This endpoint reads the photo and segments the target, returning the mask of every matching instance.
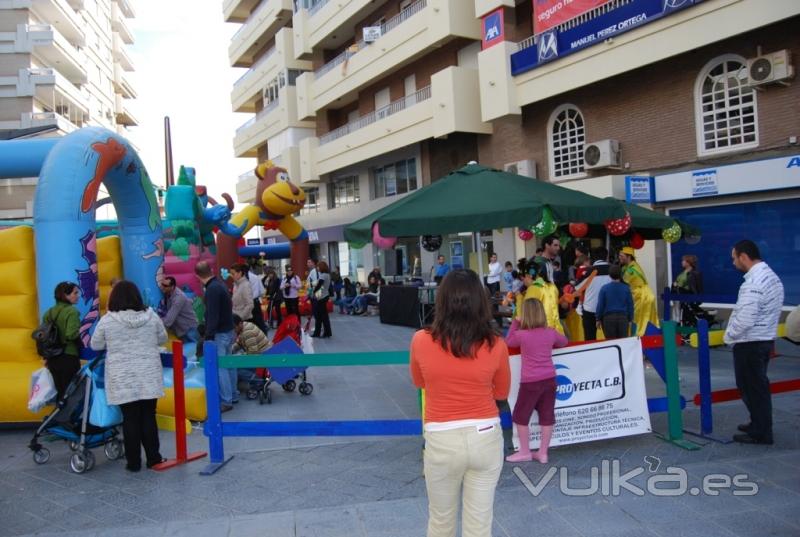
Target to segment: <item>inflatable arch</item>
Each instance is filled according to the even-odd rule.
[[[40,314],[54,304],[53,290],[60,281],[75,281],[81,289],[82,298],[77,305],[81,315],[81,338],[87,348],[91,332],[98,319],[100,298],[98,282],[95,207],[100,185],[105,184],[118,216],[120,242],[125,278],[137,284],[146,304],[155,308],[163,296],[156,282],[163,267],[164,252],[160,214],[154,191],[147,172],[138,155],[125,139],[105,129],[93,127],[76,131],[61,139],[50,151],[42,166],[34,200],[34,218],[38,297]]]

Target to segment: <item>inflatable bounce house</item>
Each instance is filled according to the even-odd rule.
[[[105,309],[112,279],[124,278],[137,284],[147,305],[156,309],[163,298],[158,283],[162,273],[174,276],[181,287],[196,298],[196,310],[202,319],[201,289],[193,273],[195,263],[203,258],[218,266],[231,264],[239,258],[238,247],[242,234],[255,225],[275,226],[292,239],[292,265],[301,270],[308,255],[307,234],[291,215],[304,205],[305,194],[288,180],[287,172],[268,163],[260,166],[258,203],[237,215],[231,215],[232,201],[226,196],[227,205],[218,204],[208,197],[205,187],[195,185],[194,169],[182,168],[178,183],[167,188],[163,221],[156,197],[156,191],[137,153],[125,139],[108,130],[90,126],[60,138],[0,141],[0,178],[38,177],[35,194],[33,224],[11,225],[0,222],[0,424],[37,422],[49,409],[34,415],[26,409],[32,372],[43,366],[30,333],[37,327],[41,314],[54,304],[53,290],[60,281],[75,281],[83,294],[77,305],[81,318],[80,339],[87,349],[96,322]],[[186,371],[186,411],[188,419],[205,420],[206,410],[202,368]],[[102,183],[106,188],[118,218],[117,222],[96,222],[95,207],[109,200],[96,200]],[[158,414],[173,415],[172,371],[165,369],[165,397],[158,401]],[[216,235],[222,246],[215,250],[214,229],[227,233]]]

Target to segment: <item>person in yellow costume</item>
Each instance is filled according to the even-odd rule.
[[[547,272],[545,263],[528,262],[522,259],[519,267],[523,272],[523,278],[524,290],[516,295],[516,317],[521,320],[522,304],[524,300],[535,298],[542,302],[547,317],[547,325],[563,335],[564,330],[559,318],[558,301],[559,295],[557,286],[551,282],[547,281]]]
[[[619,259],[623,269],[623,281],[630,286],[634,304],[634,322],[637,328],[636,335],[640,336],[644,335],[648,322],[659,327],[659,319],[657,314],[655,297],[647,282],[643,269],[635,260],[635,250],[629,246],[625,246],[620,250]]]

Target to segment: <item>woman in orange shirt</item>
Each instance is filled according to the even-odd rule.
[[[510,384],[510,374],[507,345],[492,327],[491,308],[486,294],[476,273],[470,270],[455,270],[447,274],[438,288],[435,304],[435,318],[432,327],[417,332],[412,339],[410,351],[410,370],[414,385],[425,390],[424,435],[425,439],[424,470],[429,503],[428,537],[455,536],[457,506],[463,494],[462,531],[464,536],[491,537],[494,493],[503,465],[503,439],[496,400],[507,400]]]

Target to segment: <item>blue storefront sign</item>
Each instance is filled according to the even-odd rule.
[[[649,176],[626,176],[625,181],[626,201],[629,203],[655,203],[655,195],[654,178]]]
[[[633,1],[562,32],[554,29],[538,36],[534,45],[521,50],[511,55],[511,71],[514,76],[526,72],[546,63],[602,42],[607,39],[667,16],[698,3],[703,0],[633,0]]]

